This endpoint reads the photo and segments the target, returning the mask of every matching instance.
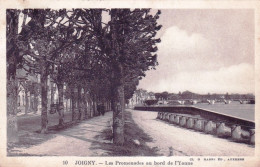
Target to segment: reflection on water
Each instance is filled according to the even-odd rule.
[[[216,103],[212,105],[204,103],[200,103],[193,105],[196,107],[197,107],[213,111],[237,117],[254,121],[255,120],[254,116],[255,110],[255,104],[240,104],[240,103],[236,101],[232,101],[230,104],[218,103]]]

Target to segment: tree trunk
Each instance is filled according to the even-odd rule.
[[[15,143],[19,141],[18,135],[17,114],[17,106],[18,86],[18,82],[16,77],[16,73],[17,63],[18,65],[17,59],[19,55],[19,51],[17,45],[18,24],[19,18],[19,12],[16,10],[11,9],[7,9],[6,12],[6,20],[8,27],[7,25],[6,34],[7,40],[6,44],[8,47],[6,48],[10,48],[12,49],[7,49],[7,55],[6,53],[7,63],[7,143]]]
[[[66,106],[65,111],[68,112],[68,99],[66,99]]]
[[[95,103],[95,98],[93,96],[91,100],[91,105],[92,117],[95,117],[96,116]]]
[[[37,113],[38,109],[38,98],[35,94],[34,96],[34,113]]]
[[[72,111],[72,94],[70,98],[69,101],[70,99],[69,105],[69,109],[71,113]]]
[[[123,84],[119,84],[121,85],[115,87],[112,93],[113,93],[112,100],[113,119],[113,143],[117,145],[123,145],[124,143],[124,121],[125,103],[124,92],[124,88]],[[121,79],[120,83],[123,83],[123,79]]]
[[[63,87],[63,83],[59,83],[57,84],[58,90],[59,105],[57,106],[59,106],[58,110],[59,118],[59,126],[64,126],[64,108],[63,97],[64,91]]]
[[[8,82],[7,87],[7,142],[10,143],[15,143],[19,141],[18,137],[18,133],[17,116],[17,91],[18,85],[14,75]]]
[[[123,145],[124,143],[124,112],[125,108],[124,91],[124,73],[122,63],[119,61],[113,61],[113,70],[112,79],[114,87],[112,91],[112,100],[113,120],[113,140],[114,144],[119,145]],[[111,9],[111,23],[112,21],[111,28],[111,36],[112,38],[111,43],[112,53],[110,53],[114,56],[114,60],[121,57],[119,42],[118,32],[122,27],[120,28],[121,24],[116,24],[119,16],[118,9]]]
[[[27,115],[29,108],[29,103],[28,92],[29,94],[28,90],[25,90],[25,115]]]
[[[92,100],[91,99],[89,105],[90,103],[90,116],[91,118],[94,117],[94,105],[92,104],[94,104]]]
[[[98,116],[97,105],[96,99],[94,99],[93,104],[93,110],[94,116]]]
[[[32,95],[33,95],[30,91],[30,102],[29,111],[31,112],[34,108],[34,100],[32,99],[34,99]]]
[[[111,105],[111,100],[109,100],[108,103],[108,111],[111,111],[112,110]]]
[[[78,99],[77,97],[78,101],[77,99],[78,105],[78,112],[79,116],[78,114],[78,120],[81,120],[82,114],[82,110],[81,106],[82,108],[81,99],[81,88],[79,85],[78,90]]]
[[[76,114],[77,110],[76,112],[77,108],[76,106],[77,104],[77,89],[73,87],[72,87],[71,91],[72,89],[72,100],[71,98],[72,104],[72,121],[75,121],[76,119],[76,118],[77,112]]]
[[[87,94],[87,98],[88,108],[88,114],[89,118],[93,117],[92,108],[92,102],[91,98],[89,94]]]
[[[84,113],[84,119],[88,119],[88,103],[87,92],[85,88],[84,90],[84,97],[83,95],[84,99],[84,111],[85,115]]]
[[[34,109],[33,107],[34,113],[37,113],[38,109],[38,92],[37,94],[38,90],[38,83],[34,83],[33,85],[34,97],[33,102],[34,100]]]
[[[51,104],[54,104],[54,83],[50,82],[51,92]]]
[[[74,89],[70,90],[72,91],[71,102],[72,118],[72,121],[76,120],[75,119],[75,104],[74,93]]]
[[[42,60],[43,61],[41,67],[41,101],[42,105],[41,118],[41,133],[47,133],[48,124],[47,111],[48,97],[47,99],[48,87],[47,83],[48,77],[47,68],[45,64],[45,62],[46,61]]]
[[[85,106],[85,119],[86,119],[90,118],[89,109],[89,105],[88,101],[86,101]]]

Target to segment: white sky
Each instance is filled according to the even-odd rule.
[[[158,46],[158,59],[159,65],[156,70],[148,71],[147,76],[140,81],[139,87],[150,91],[159,92],[166,91],[175,93],[187,90],[200,93],[254,93],[254,10],[226,10],[222,9],[216,10],[207,10],[176,9],[174,10],[163,10],[159,22],[164,27],[158,35],[162,41]]]
[[[254,11],[242,9],[219,9],[212,10],[206,9],[202,10],[196,9],[175,9],[167,10],[163,9],[158,23],[164,26],[157,35],[162,41],[158,46],[158,59],[159,65],[156,70],[148,71],[147,76],[140,81],[139,87],[149,91],[160,92],[165,91],[177,93],[187,90],[198,93],[250,93],[254,93]],[[103,12],[103,22],[110,20],[110,16],[105,12]],[[24,15],[20,15],[20,28],[23,16]],[[152,13],[156,13],[157,10],[152,10]],[[27,22],[30,21],[28,17]]]

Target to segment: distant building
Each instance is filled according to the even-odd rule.
[[[25,112],[36,112],[41,110],[41,102],[40,83],[40,76],[39,74],[35,74],[31,72],[29,74],[29,68],[27,69],[25,65],[24,69],[18,69],[16,75],[18,82],[18,93],[17,97],[18,111]],[[49,77],[48,82],[48,107],[50,107],[51,101],[51,86],[54,92],[53,96],[54,98],[54,103],[58,103],[58,93],[56,84],[53,84]]]
[[[132,106],[139,105],[143,105],[144,101],[147,100],[154,100],[156,99],[154,93],[152,92],[148,92],[145,90],[141,89],[137,89],[134,93],[132,97],[129,101],[130,105]]]

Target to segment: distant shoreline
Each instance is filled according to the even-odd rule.
[[[233,102],[230,104],[215,103],[214,105],[202,104],[197,104],[193,106],[197,107],[214,111],[222,114],[226,114],[248,120],[255,121],[255,104],[241,104],[238,102]]]

